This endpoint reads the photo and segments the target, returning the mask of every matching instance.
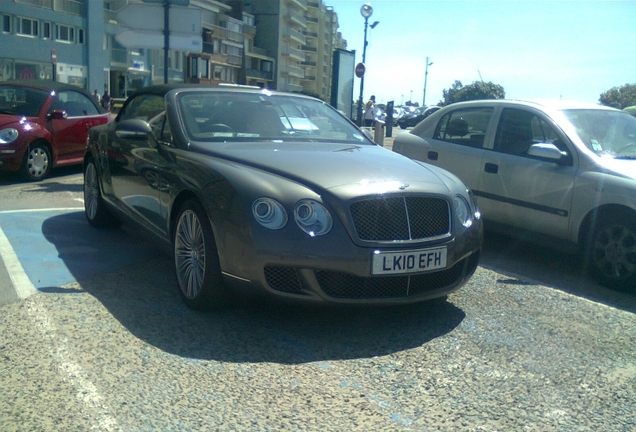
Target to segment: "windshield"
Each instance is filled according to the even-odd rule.
[[[203,92],[185,92],[179,95],[178,100],[179,111],[188,136],[197,141],[279,141],[304,141],[373,144],[360,131],[332,107],[319,100],[287,95],[271,95],[267,93]]]
[[[38,116],[44,103],[48,96],[47,91],[19,86],[5,85],[0,85],[0,114],[7,114],[31,117]]]
[[[599,154],[606,154],[621,158],[636,158],[636,118],[625,112],[589,109],[564,111],[564,115],[575,128],[578,136],[588,148]]]

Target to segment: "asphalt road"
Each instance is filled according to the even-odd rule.
[[[0,265],[0,431],[198,431],[221,430],[277,431],[281,430],[362,431],[636,431],[636,302],[634,296],[601,288],[581,274],[577,258],[496,236],[488,235],[481,264],[470,283],[444,300],[403,307],[381,308],[321,308],[244,300],[219,313],[194,313],[179,300],[169,257],[128,227],[112,230],[91,230],[85,222],[81,210],[81,173],[68,169],[42,183],[20,183],[0,175],[0,227],[7,241],[0,243],[4,265]]]

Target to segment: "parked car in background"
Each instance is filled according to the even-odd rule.
[[[25,178],[31,180],[40,180],[48,176],[52,167],[82,163],[88,131],[91,127],[109,122],[109,115],[98,105],[90,94],[75,86],[56,82],[40,80],[30,81],[10,81],[0,82],[0,171],[13,172],[20,171]]]
[[[174,85],[143,88],[130,96],[112,123],[91,129],[84,164],[85,215],[92,226],[115,224],[120,217],[148,230],[172,248],[177,283],[181,297],[189,307],[200,309],[221,307],[235,287],[241,293],[258,292],[303,301],[373,304],[400,304],[441,297],[466,283],[477,267],[482,241],[482,223],[473,196],[456,176],[436,167],[411,160],[373,143],[356,126],[329,105],[311,97],[243,87]]]
[[[436,106],[431,106],[429,107],[422,107],[418,108],[414,111],[401,117],[397,120],[397,124],[400,128],[405,129],[416,126],[420,122],[427,117],[441,108],[442,107]]]
[[[449,105],[430,116],[408,133],[397,135],[392,150],[408,157],[435,165],[453,172],[476,194],[487,228],[497,229],[529,241],[537,241],[583,252],[588,269],[603,283],[612,287],[636,290],[636,118],[623,111],[598,105],[562,101],[544,102],[528,102],[505,100],[482,100]]]

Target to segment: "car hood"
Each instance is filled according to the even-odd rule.
[[[429,192],[448,193],[448,182],[456,182],[450,177],[440,175],[439,170],[417,162],[379,146],[347,144],[301,143],[285,143],[226,143],[224,147],[211,150],[205,145],[193,144],[192,150],[210,154],[279,175],[309,186],[315,189],[341,189],[341,193],[346,189],[357,195],[366,193],[371,194],[402,190],[414,191],[423,190]],[[350,185],[355,185],[355,191],[351,189]]]
[[[22,116],[19,116],[11,114],[0,114],[0,129],[1,129],[8,125],[12,124],[21,119]]]
[[[612,156],[608,155],[600,158],[601,164],[604,168],[608,169],[623,177],[624,177],[636,180],[636,159],[618,159]]]

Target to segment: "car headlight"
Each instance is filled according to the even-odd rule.
[[[4,144],[8,144],[14,141],[18,138],[19,134],[18,130],[13,128],[8,128],[0,130],[0,145]]]
[[[301,229],[312,237],[327,234],[332,227],[332,218],[328,210],[323,205],[316,201],[309,199],[300,200],[295,206],[294,211],[294,218],[297,224]]]
[[[454,201],[455,213],[461,224],[467,228],[472,225],[472,217],[469,205],[465,198],[459,195],[454,197]]]
[[[256,220],[263,226],[270,229],[280,229],[284,227],[288,220],[287,213],[282,205],[276,200],[269,198],[260,198],[255,200],[252,206],[252,213]]]
[[[469,189],[468,193],[471,200],[471,205],[472,211],[474,216],[476,220],[480,219],[481,215],[477,201],[475,194],[471,191]]]

